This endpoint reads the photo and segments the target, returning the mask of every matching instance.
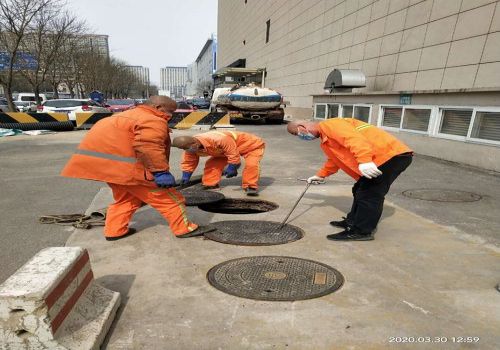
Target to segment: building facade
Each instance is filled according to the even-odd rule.
[[[86,49],[89,53],[96,54],[103,57],[109,58],[109,36],[107,35],[86,34],[82,35],[78,35],[76,40],[87,48],[90,48],[90,50]]]
[[[186,95],[191,97],[197,95],[196,87],[197,85],[197,66],[195,61],[187,66],[187,74],[186,91]]]
[[[212,75],[216,71],[217,53],[217,41],[215,36],[213,33],[210,38],[206,41],[196,60],[192,64],[188,65],[187,94],[191,96],[202,96],[204,92],[211,94],[214,88],[213,79]]]
[[[289,102],[289,112],[299,116],[312,116],[318,119],[337,117],[355,117],[396,133],[419,153],[490,169],[500,171],[500,0],[298,0],[280,1],[251,0],[245,1],[219,0],[218,39],[219,69],[241,59],[246,59],[246,67],[266,67],[266,85],[281,92]],[[324,93],[325,79],[335,69],[348,69],[359,70],[366,76],[366,86],[341,93]]]
[[[140,66],[136,66],[128,65],[130,66],[125,66],[127,70],[129,70],[141,84],[148,86],[150,85],[150,79],[149,68],[147,67]]]
[[[187,71],[187,67],[177,67],[169,66],[161,69],[160,74],[160,89],[170,91],[171,97],[179,99],[186,95]]]

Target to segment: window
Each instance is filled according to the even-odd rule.
[[[333,118],[335,118],[339,116],[339,105],[337,104],[328,104],[327,107],[327,117],[328,119]]]
[[[381,125],[387,127],[400,128],[403,108],[395,107],[387,107],[383,109],[383,112],[382,121]]]
[[[325,104],[316,104],[315,107],[314,118],[317,119],[325,119],[326,117],[326,111],[327,105]]]
[[[473,110],[441,109],[441,118],[438,132],[442,134],[461,136],[466,137],[468,134],[469,127],[473,114]]]
[[[404,112],[403,117],[402,129],[417,131],[421,131],[428,132],[431,111],[430,109],[419,109],[405,108]]]
[[[500,112],[476,111],[471,134],[470,137],[472,138],[486,140],[496,141],[500,141]]]
[[[342,105],[342,117],[345,118],[352,118],[353,116],[353,105]]]
[[[264,42],[268,43],[269,42],[270,28],[270,21],[269,19],[266,23],[266,41]]]
[[[370,109],[372,109],[368,106],[356,106],[358,105],[354,106],[354,111],[353,116],[354,118],[364,122],[369,123],[370,115]]]

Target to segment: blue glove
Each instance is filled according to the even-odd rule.
[[[164,171],[162,172],[157,172],[153,173],[155,183],[156,183],[158,187],[164,188],[168,188],[172,187],[176,185],[174,176],[169,172],[168,171]]]
[[[192,172],[187,172],[183,171],[182,174],[182,178],[180,182],[181,184],[185,184],[189,183],[190,179],[192,175]]]
[[[229,164],[223,172],[223,175],[225,175],[227,179],[228,178],[234,177],[238,175],[237,169],[239,168],[240,164]]]

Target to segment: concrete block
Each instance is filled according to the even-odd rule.
[[[382,17],[382,18],[372,21],[369,25],[367,40],[371,40],[377,38],[382,37],[384,33],[384,29],[385,25],[386,17]]]
[[[367,6],[357,11],[356,22],[356,27],[358,27],[366,24],[370,22],[371,12],[371,6]]]
[[[399,56],[396,69],[396,73],[400,73],[416,71],[418,70],[419,63],[422,49],[418,49],[416,50],[408,51],[399,53]]]
[[[454,66],[459,66],[463,65],[476,64],[480,62],[481,57],[486,39],[487,35],[475,37],[452,42],[448,59],[447,63],[447,67]]]
[[[379,59],[378,57],[375,58],[367,60],[364,60],[363,63],[362,69],[365,75],[365,76],[370,77],[376,76]]]
[[[422,54],[419,66],[419,70],[427,70],[431,69],[442,68],[446,66],[447,59],[451,43],[445,43],[445,44],[427,47],[422,50]]]
[[[88,254],[85,249],[77,247],[55,247],[43,249],[0,286],[0,343],[10,350],[25,349],[99,349],[116,313],[120,300],[120,295],[95,284]]]
[[[400,47],[400,51],[414,50],[412,49],[422,48],[426,34],[427,24],[413,28],[409,29],[403,31]]]
[[[432,0],[426,0],[419,3],[409,7],[407,12],[405,24],[405,28],[409,28],[424,24],[429,20],[432,8],[433,2]]]
[[[373,3],[371,15],[371,19],[372,21],[386,16],[388,12],[389,8],[390,0],[378,0]]]
[[[488,32],[490,24],[495,8],[495,4],[488,5],[464,12],[460,13],[453,37],[453,40],[457,40],[489,33]]]
[[[386,55],[396,53],[399,51],[400,46],[403,32],[401,31],[400,31],[393,34],[385,36],[382,41],[380,55]]]
[[[457,20],[458,14],[453,16],[448,17],[429,23],[428,25],[424,43],[425,46],[429,46],[438,44],[448,42],[452,40],[453,34]]]
[[[496,6],[496,10],[495,10],[491,25],[490,32],[500,31],[500,1]]]
[[[393,13],[394,12],[408,7],[409,5],[409,0],[391,0],[390,3],[389,9],[389,13]]]
[[[373,86],[374,91],[392,91],[393,84],[394,78],[394,74],[390,74],[390,75],[377,76],[375,79],[374,88]]]
[[[500,32],[495,32],[497,33],[492,33],[488,35],[481,60],[482,64],[483,63],[487,62],[500,61]]]
[[[469,65],[471,66],[466,66],[446,68],[445,70],[441,87],[443,89],[455,89],[468,88],[472,86],[475,78],[478,65]]]
[[[391,74],[395,73],[398,55],[396,54],[393,55],[383,56],[379,58],[379,61],[377,74],[380,75],[384,75]]]
[[[362,61],[363,59],[365,45],[366,44],[362,43],[351,47],[350,58],[350,62],[353,62]]]
[[[432,21],[449,16],[456,14],[460,11],[460,7],[463,0],[447,0],[445,1],[434,2],[433,8],[432,8],[430,20]]]
[[[412,72],[408,73],[396,74],[394,78],[393,90],[396,91],[409,91],[414,90],[417,72]]]
[[[430,90],[439,89],[441,85],[442,79],[444,73],[444,69],[435,69],[437,70],[432,70],[418,71],[415,84],[415,90]]]
[[[369,25],[367,24],[365,25],[364,25],[355,29],[354,31],[353,38],[353,45],[363,43],[367,40],[368,32]]]
[[[404,30],[403,29],[407,11],[406,9],[391,14],[386,17],[386,22],[385,27],[384,34],[389,34]]]
[[[462,4],[460,11],[462,12],[485,5],[491,3],[496,2],[496,0],[465,0],[467,1],[463,1]]]
[[[496,62],[492,63],[480,64],[474,84],[474,87],[481,88],[488,88],[493,87],[497,88],[500,87],[500,62]]]

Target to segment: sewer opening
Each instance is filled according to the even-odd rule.
[[[26,311],[25,310],[21,308],[13,308],[15,309],[10,309],[9,313],[10,312],[11,314],[18,313]]]
[[[26,330],[24,329],[20,329],[15,331],[16,336],[23,338],[26,338],[29,334],[30,333]]]
[[[268,201],[261,200],[243,199],[233,199],[227,198],[218,202],[200,205],[198,206],[201,210],[214,213],[233,214],[251,214],[262,213],[274,210],[280,207],[275,203]]]

